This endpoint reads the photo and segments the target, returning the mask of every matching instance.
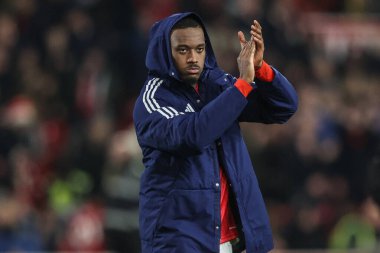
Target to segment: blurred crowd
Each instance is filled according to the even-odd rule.
[[[178,11],[195,11],[202,16],[207,26],[220,67],[232,74],[238,75],[236,60],[240,47],[237,37],[237,30],[248,31],[253,18],[262,23],[266,49],[265,59],[284,74],[295,86],[300,98],[299,112],[285,125],[242,124],[242,129],[256,168],[262,190],[268,206],[276,240],[276,247],[280,249],[349,248],[380,249],[380,217],[374,210],[374,202],[367,197],[366,168],[373,157],[379,154],[380,126],[380,44],[380,2],[376,0],[195,0],[0,0],[0,252],[59,251],[86,251],[139,252],[138,217],[139,178],[143,169],[140,152],[133,127],[132,112],[135,99],[146,77],[145,56],[150,26],[156,21]]]

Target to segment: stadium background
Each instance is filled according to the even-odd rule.
[[[380,133],[380,2],[376,0],[198,0],[192,1],[152,0],[0,0],[0,252],[100,251],[139,253],[138,224],[138,197],[139,177],[142,170],[140,151],[136,141],[131,114],[135,100],[146,76],[144,61],[149,28],[157,20],[178,11],[195,11],[204,17],[220,67],[233,74],[237,74],[236,58],[240,48],[236,33],[239,29],[248,28],[254,17],[262,23],[266,48],[265,59],[285,74],[297,89],[300,99],[299,112],[285,125],[242,125],[268,207],[276,240],[277,253],[292,250],[335,249],[380,250],[379,241],[380,222],[366,196],[366,167],[378,148]]]

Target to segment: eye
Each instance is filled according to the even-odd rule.
[[[187,49],[185,48],[179,48],[178,51],[180,54],[186,54],[187,53]]]
[[[204,51],[204,47],[199,47],[198,49],[197,47],[197,52],[200,53],[202,53]]]

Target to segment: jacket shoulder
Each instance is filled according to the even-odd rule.
[[[164,79],[156,77],[152,77],[147,79],[141,91],[139,96],[136,101],[134,109],[134,120],[138,121],[147,117],[157,115],[164,118],[169,119],[179,115],[184,114],[176,109],[178,102],[174,93],[169,87],[170,83],[167,79]]]
[[[237,78],[230,74],[219,68],[214,68],[216,69],[208,70],[205,76],[204,82],[207,84],[212,84],[219,88],[220,91],[223,91],[228,88],[232,86],[233,86],[237,79]]]

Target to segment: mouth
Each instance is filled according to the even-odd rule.
[[[186,68],[186,72],[191,75],[194,75],[199,74],[200,70],[200,68],[195,66],[190,67]]]

